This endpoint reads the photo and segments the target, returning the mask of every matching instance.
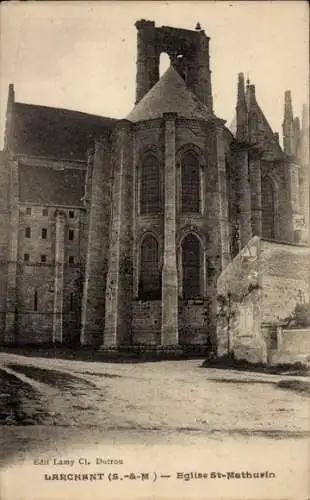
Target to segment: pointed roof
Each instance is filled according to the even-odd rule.
[[[211,115],[206,106],[188,89],[184,80],[174,68],[170,66],[160,79],[136,105],[126,118],[133,122],[145,121],[155,119],[160,117],[165,113],[176,113],[183,118],[192,119],[202,119],[206,120],[210,119]]]
[[[84,161],[86,160],[87,150],[91,147],[96,139],[104,135],[105,131],[112,129],[117,121],[116,119],[87,114],[82,112],[17,102],[12,103],[12,126],[10,134],[10,147],[15,154],[22,154],[30,156],[46,156],[54,158],[69,159],[74,159]]]

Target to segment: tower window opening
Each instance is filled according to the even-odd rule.
[[[166,71],[170,66],[170,58],[168,54],[164,52],[163,51],[160,55],[159,66],[159,76],[161,77]]]

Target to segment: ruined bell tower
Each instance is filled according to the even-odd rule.
[[[135,24],[138,31],[137,38],[137,61],[136,84],[136,105],[144,96],[156,83],[159,79],[159,64],[160,54],[164,52],[168,54],[172,65],[184,79],[188,88],[197,96],[202,103],[206,105],[211,113],[213,112],[213,106],[211,82],[211,75],[209,57],[209,38],[200,27],[195,31],[164,26],[160,27],[155,27],[154,21],[140,20]]]

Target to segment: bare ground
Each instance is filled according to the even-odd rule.
[[[100,440],[102,436],[106,439],[116,431],[125,439],[144,440],[147,434],[156,433],[157,439],[168,440],[181,434],[212,436],[221,439],[231,435],[237,439],[248,436],[260,436],[273,439],[304,438],[309,436],[309,390],[308,380],[253,373],[242,373],[231,370],[202,369],[200,361],[169,361],[131,365],[23,357],[18,355],[0,353],[1,398],[2,408],[0,415],[0,438],[1,459],[5,462],[16,454],[20,456],[43,443],[38,427],[45,429],[43,433],[45,446],[51,435],[53,443],[64,431],[68,440],[83,442],[86,433],[90,432]]]
[[[9,353],[0,353],[0,457],[3,473],[1,478],[5,488],[4,500],[42,500],[48,498],[56,499],[54,490],[45,496],[40,489],[46,486],[42,482],[38,491],[30,488],[28,492],[14,488],[16,473],[25,486],[29,474],[34,475],[33,481],[41,481],[38,467],[27,468],[24,464],[33,462],[33,457],[78,455],[97,456],[112,454],[126,457],[126,464],[134,463],[139,456],[140,466],[148,462],[152,471],[154,461],[163,468],[188,466],[196,467],[199,462],[214,467],[252,466],[279,470],[279,481],[275,489],[277,496],[295,488],[295,484],[303,484],[307,488],[305,481],[306,458],[310,433],[309,416],[309,378],[276,375],[201,367],[201,360],[173,361],[137,364],[120,364],[30,357]],[[89,489],[82,494],[81,485],[76,485],[72,499],[89,499]],[[232,490],[236,498],[252,498],[252,489],[248,493],[244,490]],[[208,489],[209,497],[204,493],[202,498],[218,499],[219,491]],[[185,493],[178,482],[173,488],[176,499]],[[265,498],[276,498],[265,482]],[[197,500],[199,491],[192,488],[186,492]],[[92,491],[94,498],[102,498],[101,488]],[[68,500],[69,489],[57,500]],[[137,499],[137,489],[133,489],[131,499]],[[156,498],[149,489],[150,495],[142,498]],[[165,498],[163,492],[157,498]]]

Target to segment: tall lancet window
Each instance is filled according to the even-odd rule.
[[[161,198],[160,175],[159,164],[158,159],[153,155],[151,154],[146,156],[144,160],[142,165],[141,178],[140,201],[140,214],[149,214],[158,213],[161,208]]]
[[[161,276],[159,266],[159,254],[158,243],[155,237],[151,235],[149,235],[144,238],[141,246],[140,261],[140,273],[139,292],[139,296],[141,299],[150,300],[160,299],[161,295]]]
[[[275,191],[274,186],[272,180],[265,176],[262,180],[262,234],[264,238],[270,239],[274,239],[276,235],[275,232],[276,220],[275,201]]]
[[[182,263],[183,285],[183,295],[184,299],[198,298],[201,294],[201,247],[199,239],[195,235],[191,234],[184,238],[182,245]]]
[[[200,211],[200,173],[199,162],[195,154],[189,151],[183,155],[181,163],[181,206],[182,212],[191,213],[196,213]]]

